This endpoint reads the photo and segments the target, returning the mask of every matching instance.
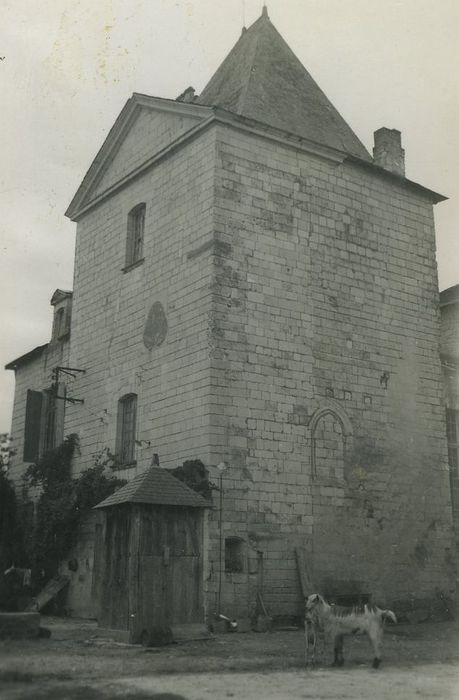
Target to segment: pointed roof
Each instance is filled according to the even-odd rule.
[[[455,304],[459,303],[459,284],[450,287],[440,292],[440,306],[441,308],[451,304]]]
[[[209,507],[209,503],[202,497],[163,468],[150,467],[145,471],[138,475],[124,486],[95,506],[95,508],[102,508],[127,503],[139,503],[161,505],[193,507]]]
[[[372,160],[371,156],[298,59],[272,24],[264,7],[261,17],[241,34],[240,38],[194,103],[220,107],[237,114],[284,130],[296,135],[339,150],[368,161]]]

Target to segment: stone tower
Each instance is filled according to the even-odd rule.
[[[191,458],[203,460],[217,486],[208,529],[206,582],[208,613],[219,610],[232,617],[253,615],[260,592],[271,616],[299,615],[303,604],[294,550],[306,556],[315,588],[325,594],[427,605],[452,592],[451,515],[439,354],[439,316],[433,208],[443,197],[405,178],[399,131],[379,129],[373,159],[276,30],[265,11],[242,36],[199,96],[189,88],[178,101],[134,94],[123,109],[69,207],[67,215],[78,223],[69,366],[84,369],[69,389],[85,402],[66,406],[65,431],[81,436],[75,471],[88,467],[105,447],[116,453],[118,476],[129,479],[147,467],[157,453],[162,467],[172,468]],[[78,608],[78,580],[74,580],[74,597]]]

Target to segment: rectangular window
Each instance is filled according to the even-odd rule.
[[[118,403],[117,440],[116,457],[119,465],[129,465],[134,463],[135,459],[135,443],[136,427],[137,397],[135,394],[130,394],[121,398]]]
[[[128,214],[126,252],[126,268],[127,268],[142,260],[143,252],[144,233],[146,204],[142,203],[132,209]]]
[[[244,570],[244,541],[236,537],[230,537],[225,539],[225,572],[230,573],[242,573]]]
[[[54,329],[53,338],[58,339],[64,337],[68,332],[68,327],[66,310],[65,308],[61,308],[56,311],[55,315],[54,324]]]
[[[135,215],[133,221],[133,262],[137,261],[142,257],[143,249],[143,237],[144,233],[145,213],[145,209],[143,206]]]

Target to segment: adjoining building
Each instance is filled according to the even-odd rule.
[[[7,364],[6,369],[15,371],[15,391],[12,426],[13,447],[15,456],[9,461],[9,476],[19,484],[27,465],[36,461],[41,454],[61,443],[64,437],[64,426],[66,385],[60,368],[69,366],[72,292],[57,289],[52,296],[50,303],[53,307],[53,324],[50,342],[35,348]]]
[[[253,615],[260,592],[270,616],[299,615],[303,604],[295,550],[307,557],[315,587],[326,595],[367,596],[384,603],[430,606],[454,593],[452,513],[439,344],[440,324],[433,209],[444,197],[406,178],[400,131],[378,128],[371,156],[280,36],[264,9],[262,15],[242,36],[199,96],[190,87],[177,101],[135,94],[127,101],[66,212],[77,225],[73,298],[62,292],[55,310],[73,303],[70,339],[53,334],[53,341],[8,365],[17,372],[12,434],[18,451],[10,470],[16,479],[40,450],[68,434],[79,434],[80,448],[74,460],[75,474],[90,466],[105,449],[115,454],[116,475],[131,480],[146,470],[157,453],[162,468],[175,468],[186,460],[201,459],[217,487],[204,531],[204,592],[208,616],[218,610],[233,618]],[[79,573],[72,578],[69,595],[75,615],[91,611],[92,535],[87,533]],[[37,417],[56,367],[75,368],[74,376],[59,372],[66,415],[51,422]]]
[[[459,549],[459,404],[459,284],[440,292],[441,329],[441,339],[440,348],[443,376],[444,398],[446,409],[446,423],[448,447],[448,460],[450,471],[450,482],[454,524],[456,539],[456,548]]]

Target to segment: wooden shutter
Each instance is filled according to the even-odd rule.
[[[34,462],[38,459],[39,455],[41,424],[42,407],[43,397],[41,392],[32,390],[27,390],[26,408],[24,442],[24,449],[23,458],[25,462]]]

